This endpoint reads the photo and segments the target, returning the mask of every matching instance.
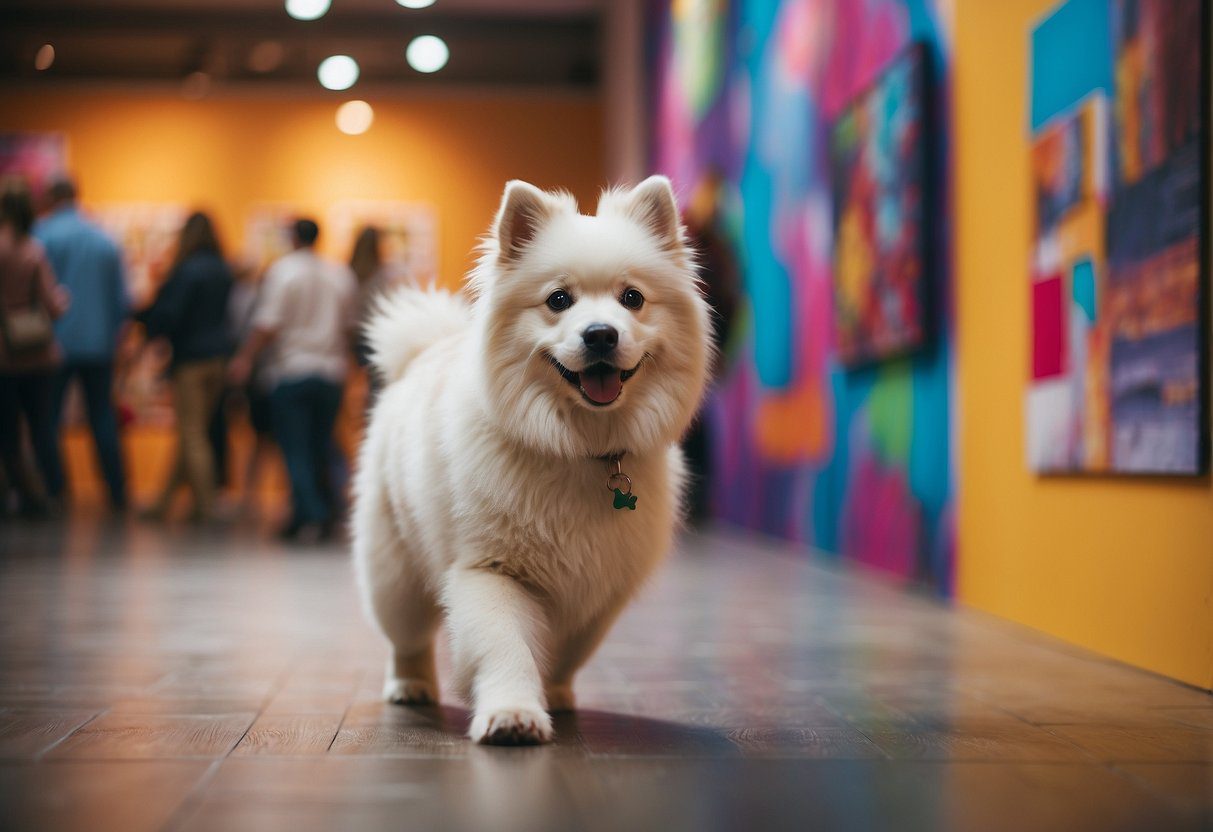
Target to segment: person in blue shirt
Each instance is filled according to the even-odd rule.
[[[34,227],[34,235],[43,246],[58,279],[74,299],[68,311],[56,322],[55,331],[63,353],[63,364],[53,386],[52,423],[59,427],[65,389],[72,379],[78,378],[83,388],[85,405],[101,469],[109,491],[111,504],[117,511],[126,508],[126,483],[118,430],[118,417],[112,394],[115,353],[129,316],[130,305],[123,274],[122,255],[116,243],[78,211],[76,186],[69,178],[54,180],[49,189],[50,213]],[[50,495],[58,500],[64,489],[64,481],[46,483]]]

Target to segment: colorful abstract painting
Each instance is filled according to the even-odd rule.
[[[951,591],[954,517],[951,414],[953,371],[950,326],[950,276],[947,165],[939,164],[927,185],[941,197],[924,237],[933,272],[928,288],[939,314],[936,334],[912,354],[851,370],[840,352],[836,321],[834,128],[853,103],[914,43],[922,43],[932,68],[931,133],[923,135],[932,159],[947,159],[953,1],[930,0],[654,0],[650,15],[651,167],[670,176],[689,208],[705,187],[716,189],[713,237],[731,244],[742,281],[742,299],[725,339],[723,366],[708,411],[711,511],[720,520],[798,541],[832,556],[854,560],[909,580],[924,581],[945,594]]]
[[[0,133],[0,177],[19,176],[29,186],[37,201],[41,201],[43,192],[53,176],[63,173],[66,168],[67,145],[66,136],[61,133]]]
[[[1031,64],[1032,196],[1035,212],[1031,281],[1032,360],[1027,401],[1028,462],[1032,469],[1044,473],[1198,474],[1206,469],[1208,452],[1205,377],[1205,306],[1202,249],[1205,231],[1204,112],[1202,33],[1207,25],[1207,3],[1164,0],[1068,0],[1043,19],[1033,32]]]
[[[926,294],[927,233],[925,224],[927,126],[925,122],[926,50],[917,44],[893,62],[873,87],[863,93],[839,118],[832,135],[835,329],[839,360],[853,367],[902,354],[919,347],[927,337]]]

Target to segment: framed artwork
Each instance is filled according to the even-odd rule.
[[[99,203],[92,206],[90,213],[122,249],[127,283],[134,308],[140,309],[150,304],[166,278],[174,256],[179,235],[189,212],[185,205],[176,203]],[[165,344],[157,342],[137,351],[132,348],[137,336],[132,332],[123,351],[131,359],[119,362],[115,377],[115,397],[124,422],[140,425],[171,425],[174,421],[171,390],[166,379],[170,356]]]
[[[175,253],[177,241],[189,211],[182,203],[94,203],[89,212],[101,227],[106,230],[123,251],[128,286],[136,309],[151,303],[159,287],[165,279]]]
[[[0,179],[9,176],[20,176],[33,192],[36,203],[41,202],[44,190],[53,176],[63,173],[66,169],[67,143],[65,135],[61,133],[0,133]]]
[[[897,56],[875,83],[854,100],[835,123],[831,139],[831,171],[834,211],[834,294],[836,345],[840,362],[851,368],[910,352],[924,344],[929,334],[927,281],[928,221],[926,205],[928,182],[928,52],[917,43]]]
[[[261,203],[251,206],[246,215],[244,243],[237,269],[249,270],[259,279],[270,265],[293,250],[291,224],[302,214],[297,207],[284,203]]]
[[[1031,197],[1034,210],[1030,283],[1031,358],[1027,405],[1028,463],[1035,472],[1185,475],[1204,473],[1208,465],[1207,314],[1208,157],[1206,132],[1208,3],[1161,0],[1067,0],[1033,30],[1031,45]]]
[[[343,261],[348,261],[358,234],[367,226],[376,226],[380,231],[383,260],[391,282],[424,285],[436,280],[438,276],[438,225],[436,213],[429,204],[384,200],[357,200],[351,199],[334,202],[328,211],[327,228],[331,229],[331,250]]]

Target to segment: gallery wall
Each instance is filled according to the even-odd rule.
[[[1131,444],[1121,474],[1095,473],[1118,464],[1111,450],[1092,455],[1093,441],[1077,441],[1087,474],[1045,473],[1029,449],[1029,392],[1042,376],[1031,304],[1035,209],[1030,151],[1034,130],[1029,101],[1031,30],[1061,4],[1056,0],[913,2],[898,0],[691,0],[650,7],[652,162],[673,177],[692,216],[706,201],[744,287],[709,416],[713,427],[713,513],[730,522],[804,542],[828,555],[869,564],[906,578],[925,580],[956,599],[1112,657],[1204,687],[1213,687],[1213,487],[1208,476],[1129,476],[1128,470],[1151,470],[1141,445]],[[880,74],[911,40],[923,41],[934,59],[937,214],[931,253],[941,312],[933,346],[862,370],[844,369],[837,347],[829,137],[847,102]],[[1084,333],[1097,331],[1100,299],[1084,296],[1074,289]],[[1175,415],[1184,415],[1194,389],[1190,381],[1174,391]],[[1190,466],[1200,453],[1164,456],[1157,470]],[[1081,74],[1071,66],[1052,75],[1069,85]],[[1093,53],[1089,43],[1065,55],[1076,62]],[[1079,0],[1087,7],[1116,8],[1102,0]],[[719,254],[710,255],[709,268],[720,271]],[[1074,353],[1063,364],[1094,359]]]
[[[1030,472],[1024,395],[1032,372],[1030,258],[1033,233],[1029,131],[1029,33],[1058,4],[1053,0],[961,0],[956,11],[956,214],[960,439],[959,555],[957,562],[957,596],[960,601],[1054,634],[1102,653],[1206,688],[1213,687],[1213,488],[1208,477],[1041,476]]]
[[[506,180],[524,177],[543,187],[564,187],[591,205],[603,178],[603,142],[599,103],[593,95],[515,95],[504,93],[457,93],[374,100],[375,120],[368,132],[353,137],[337,131],[333,114],[341,100],[288,94],[228,95],[191,102],[174,93],[42,90],[0,94],[0,121],[6,131],[61,131],[67,135],[70,165],[79,177],[84,203],[175,203],[212,210],[227,243],[240,247],[249,210],[263,204],[294,206],[324,219],[327,204],[344,199],[413,200],[434,206],[440,237],[438,263],[442,280],[454,285],[471,262],[470,252],[491,221]]]
[[[713,512],[727,521],[801,542],[903,578],[927,582],[945,594],[951,591],[954,538],[950,224],[948,171],[950,154],[951,5],[931,0],[690,0],[652,3],[650,32],[652,156],[655,167],[671,176],[691,212],[712,201],[712,224],[736,257],[743,298],[726,345],[724,368],[709,412],[714,466],[710,479]],[[907,356],[849,370],[840,363],[834,330],[833,203],[831,196],[831,131],[844,110],[912,41],[924,42],[931,69],[933,102],[927,135],[937,164],[926,185],[934,201],[923,232],[928,236],[924,275],[936,326],[928,343]]]
[[[592,95],[530,95],[472,92],[374,100],[375,120],[369,131],[356,137],[343,134],[335,127],[334,112],[340,101],[292,94],[231,95],[190,102],[174,92],[94,90],[71,91],[0,92],[0,122],[5,132],[50,131],[66,134],[69,167],[79,178],[84,208],[142,205],[205,209],[213,213],[229,254],[241,256],[250,214],[262,207],[310,213],[324,222],[333,203],[348,199],[407,201],[429,206],[437,222],[439,279],[456,286],[472,260],[471,252],[495,213],[505,181],[522,177],[545,187],[566,187],[584,204],[593,205],[603,181],[603,138],[599,100]],[[136,502],[151,500],[166,477],[173,458],[174,439],[171,425],[134,424],[124,432],[129,485]],[[74,498],[86,504],[101,501],[104,491],[84,428],[66,432],[66,460]],[[282,503],[284,478],[271,466],[255,489],[268,507]],[[239,475],[250,450],[250,436],[234,435],[234,469]],[[334,250],[334,234],[322,232],[320,247],[333,256],[346,258],[350,252]],[[361,399],[351,394],[346,423],[356,421]]]

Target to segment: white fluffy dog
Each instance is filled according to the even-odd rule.
[[[596,216],[580,215],[573,199],[516,180],[507,185],[495,225],[470,280],[472,303],[442,291],[400,290],[386,298],[367,327],[375,365],[386,381],[361,451],[353,532],[356,570],[369,612],[392,644],[384,696],[393,703],[422,704],[437,700],[433,642],[441,618],[447,620],[458,689],[473,707],[470,738],[485,743],[534,743],[552,738],[550,711],[573,709],[572,677],[592,653],[621,609],[670,547],[679,516],[685,466],[677,444],[701,402],[710,358],[709,319],[668,180],[652,176],[631,191],[607,191],[600,199]]]

